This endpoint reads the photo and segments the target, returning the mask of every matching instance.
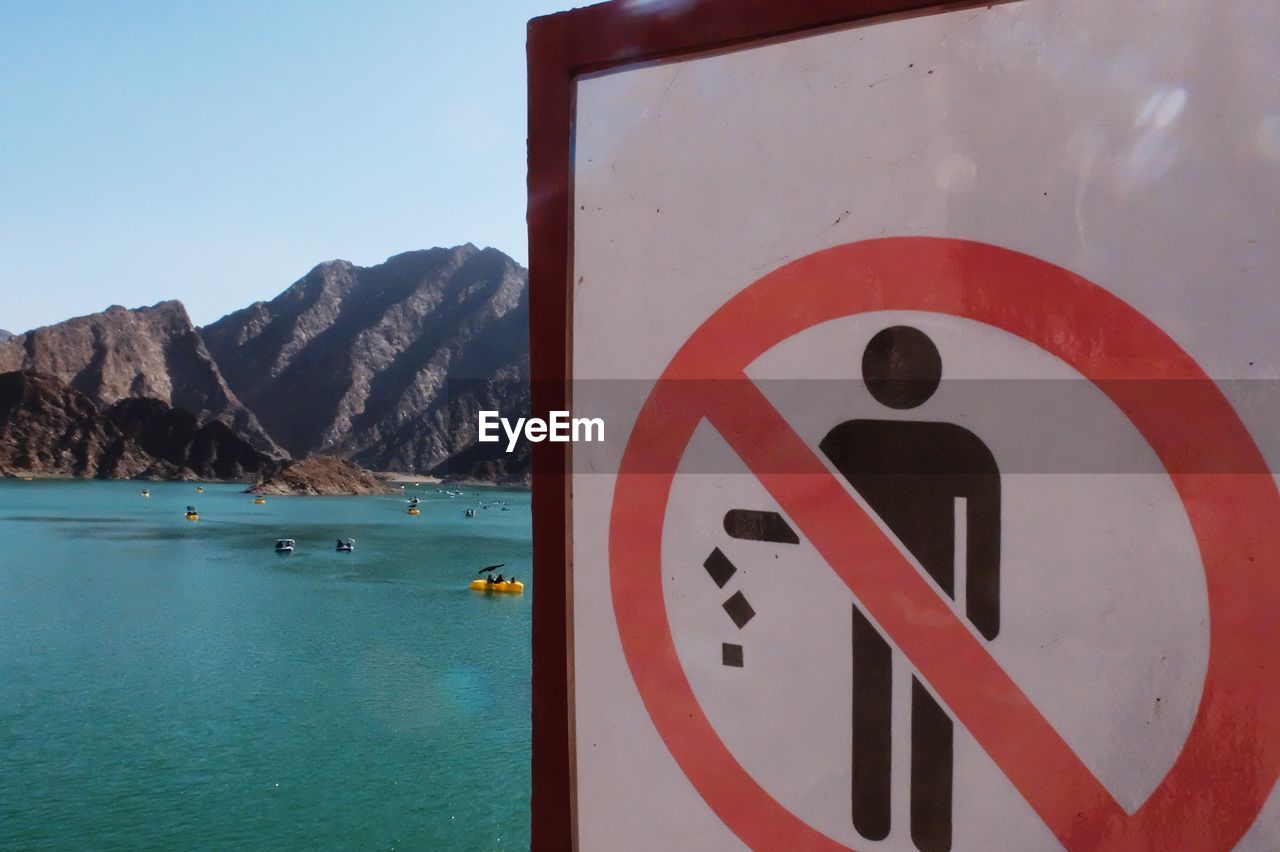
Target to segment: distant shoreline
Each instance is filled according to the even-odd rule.
[[[0,475],[0,482],[11,481],[109,482],[140,483],[144,487],[149,484],[232,485],[253,485],[246,480],[192,479],[134,479],[106,478],[60,474],[7,472]],[[375,475],[389,482],[422,485],[444,486],[452,488],[487,487],[531,491],[531,484],[526,482],[499,482],[475,479],[446,480],[433,476],[376,471]],[[307,496],[303,495],[273,495],[278,496]]]
[[[374,471],[373,474],[388,481],[400,483],[435,484],[439,484],[444,481],[441,478],[433,476],[389,471]]]

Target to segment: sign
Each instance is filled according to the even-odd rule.
[[[971,734],[975,736],[1065,847],[1180,848],[1192,824],[1206,849],[1231,846],[1255,820],[1280,771],[1280,671],[1267,662],[1280,637],[1280,621],[1270,618],[1280,546],[1280,495],[1246,429],[1199,366],[1151,322],[1097,286],[1027,256],[980,244],[922,237],[850,244],[795,262],[760,281],[712,316],[677,354],[639,417],[617,480],[610,535],[612,597],[628,662],[655,725],[695,788],[739,837],[754,848],[843,848],[804,823],[755,783],[717,736],[687,682],[666,622],[661,543],[670,484],[692,432],[705,417],[761,478],[764,486]],[[1008,330],[1053,353],[1105,388],[1170,469],[1200,545],[1209,595],[1211,653],[1204,694],[1191,732],[1166,779],[1133,816],[1125,812],[945,601],[749,380],[744,369],[768,348],[813,325],[852,314],[886,310],[944,311]],[[1099,348],[1082,351],[1073,344],[1080,339],[1099,340]],[[923,842],[950,848],[950,832]],[[1221,518],[1222,506],[1238,507],[1240,514]]]
[[[1271,72],[1280,5],[1250,0],[1223,12],[1199,4],[1049,0],[966,7],[856,2],[747,2],[613,3],[535,21],[530,30],[530,223],[534,410],[604,419],[607,442],[535,446],[534,841],[535,848],[1270,849],[1280,846],[1280,672],[1268,656],[1280,643],[1280,500],[1273,471],[1277,370],[1274,210],[1280,208],[1280,101]]]

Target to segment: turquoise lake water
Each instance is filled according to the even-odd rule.
[[[259,507],[235,485],[150,483],[151,498],[140,497],[140,483],[0,481],[0,847],[28,849],[528,849],[531,562],[529,492],[466,487],[464,498],[448,499],[431,485],[407,490],[425,498],[422,516],[409,517],[402,497],[272,498]],[[524,596],[488,595],[465,588],[477,568],[500,562],[527,584]],[[286,557],[271,549],[279,536],[297,539],[298,551]],[[337,537],[357,539],[355,553],[335,553]],[[189,502],[201,511],[195,524],[182,517]],[[506,500],[510,511],[476,504]]]

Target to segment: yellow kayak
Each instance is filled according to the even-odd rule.
[[[469,588],[476,591],[497,592],[501,593],[518,594],[522,593],[524,589],[524,584],[519,581],[512,582],[508,581],[496,583],[489,583],[483,579],[477,579],[470,582]]]

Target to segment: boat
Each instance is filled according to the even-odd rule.
[[[188,505],[185,514],[185,519],[189,521],[199,521],[199,516],[195,506]]]
[[[476,591],[515,594],[521,594],[524,590],[524,583],[517,581],[490,582],[485,579],[475,579],[470,582],[469,589]]]
[[[416,505],[412,505],[407,509],[407,514],[412,516],[416,516],[421,514],[420,510]]]
[[[275,544],[275,551],[278,553],[292,553],[295,548],[295,541],[292,539],[279,539]]]
[[[465,517],[470,518],[475,518],[475,513],[474,509],[469,508],[465,510]]]
[[[337,552],[353,552],[355,548],[355,540],[349,538],[345,540],[339,539],[337,540],[336,549]]]
[[[204,493],[205,489],[201,486],[197,486],[196,493]]]
[[[149,489],[144,489],[140,492],[140,496],[148,499],[151,495]]]
[[[261,495],[257,495],[253,501],[254,505],[264,505],[266,502],[265,497]]]

